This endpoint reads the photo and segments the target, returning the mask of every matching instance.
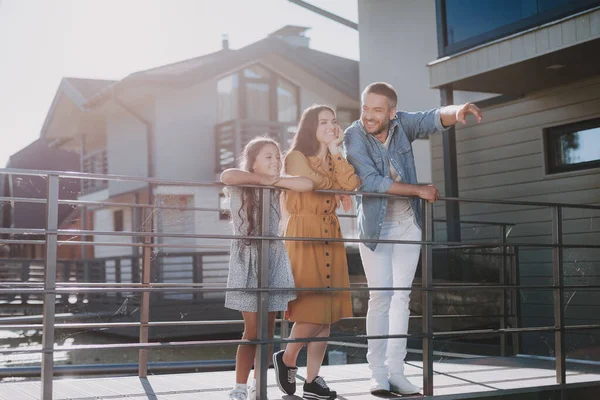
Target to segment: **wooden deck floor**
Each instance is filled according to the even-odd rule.
[[[110,399],[207,400],[225,400],[234,380],[234,371],[221,372],[193,373],[166,375],[156,375],[143,379],[136,377],[125,377],[74,379],[57,379],[54,383],[54,399],[70,399],[75,400]],[[480,358],[456,360],[447,360],[435,363],[435,395],[448,399],[472,397],[474,393],[488,393],[503,389],[511,389],[550,386],[555,385],[555,374],[552,361],[518,358]],[[366,364],[323,366],[322,374],[333,389],[337,390],[339,399],[356,400],[375,399],[368,391],[369,371]],[[28,381],[24,382],[0,383],[0,400],[31,400],[40,398],[40,381]],[[568,363],[567,383],[576,383],[600,381],[600,367],[580,366]],[[302,383],[299,379],[297,396],[283,396],[274,383],[274,374],[271,368],[268,378],[269,382],[268,395],[270,400],[279,399],[292,400],[302,398]],[[421,362],[410,362],[407,366],[407,376],[416,384],[421,384],[422,380]],[[300,368],[299,375],[304,373],[306,369]]]

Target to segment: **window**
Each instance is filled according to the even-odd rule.
[[[222,220],[228,220],[230,219],[229,198],[224,193],[220,193],[219,196],[219,208],[220,210],[219,215],[219,219]]]
[[[218,104],[218,122],[222,122],[232,120],[238,118],[238,103],[239,99],[238,78],[238,74],[234,74],[221,79],[217,82]]]
[[[279,76],[260,64],[255,64],[217,81],[218,103],[218,122],[225,122],[237,119],[256,121],[272,121],[297,123],[299,115],[299,90],[297,86]]]
[[[580,170],[600,167],[600,118],[585,121],[549,128],[545,132],[546,166],[548,174]]]
[[[124,230],[124,214],[123,210],[118,210],[113,213],[114,232],[119,232]]]
[[[597,0],[513,0],[493,1],[471,0],[438,0],[438,6],[437,12],[442,14],[441,19],[445,52],[445,56],[503,37],[571,15],[589,8],[597,6]]]
[[[282,78],[278,78],[277,95],[278,119],[279,122],[292,122],[294,123],[298,121],[298,114],[299,110],[298,99],[298,89],[296,86]]]
[[[360,118],[360,112],[358,109],[344,108],[338,108],[336,112],[337,121],[340,126],[342,130],[344,130],[349,127],[352,123]]]

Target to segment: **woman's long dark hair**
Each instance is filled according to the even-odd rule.
[[[318,125],[318,119],[320,112],[326,110],[330,111],[335,115],[334,111],[331,107],[324,105],[314,105],[304,110],[299,123],[297,131],[292,140],[289,152],[296,150],[302,153],[307,157],[317,155],[319,148],[319,143],[316,137],[316,133]]]
[[[259,196],[256,189],[250,188],[242,188],[242,194],[241,199],[242,203],[238,215],[242,221],[238,228],[241,232],[243,222],[247,217],[247,232],[242,233],[248,236],[253,235],[255,228],[261,229],[260,222],[262,218],[261,208],[259,202]],[[245,146],[239,161],[239,168],[254,173],[253,166],[259,153],[267,145],[274,145],[280,153],[280,146],[276,141],[266,136],[261,136],[253,139]],[[248,245],[252,242],[249,240],[244,240],[244,244]],[[246,217],[241,213],[244,211]],[[255,211],[257,215],[255,219]]]

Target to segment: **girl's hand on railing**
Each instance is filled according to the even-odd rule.
[[[259,183],[260,185],[269,186],[274,186],[280,181],[281,177],[279,176],[273,176],[269,175],[259,174]]]

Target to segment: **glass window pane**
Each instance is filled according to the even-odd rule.
[[[505,0],[501,2],[495,1],[467,0],[446,0],[446,13],[447,35],[448,44],[453,44],[494,30],[534,15],[537,13],[537,4],[536,0]]]
[[[259,79],[269,79],[271,75],[269,70],[259,65],[254,65],[245,69],[244,70],[244,76],[248,78]]]
[[[298,119],[298,112],[297,95],[298,91],[297,87],[289,82],[282,79],[279,79],[277,90],[278,119],[279,122],[296,122]]]
[[[338,109],[336,113],[337,122],[343,130],[349,127],[353,122],[359,118],[359,109]]]
[[[270,101],[269,84],[267,83],[248,82],[246,85],[246,97],[245,102],[246,106],[246,119],[251,120],[255,120],[266,121],[270,120]]]
[[[600,160],[600,128],[594,128],[555,136],[554,140],[555,152],[554,150],[555,157],[554,162],[555,166],[575,164],[590,162]]]
[[[238,98],[239,94],[238,83],[238,78],[237,74],[235,74],[221,79],[217,82],[218,102],[218,122],[222,122],[232,120],[238,118]]]

